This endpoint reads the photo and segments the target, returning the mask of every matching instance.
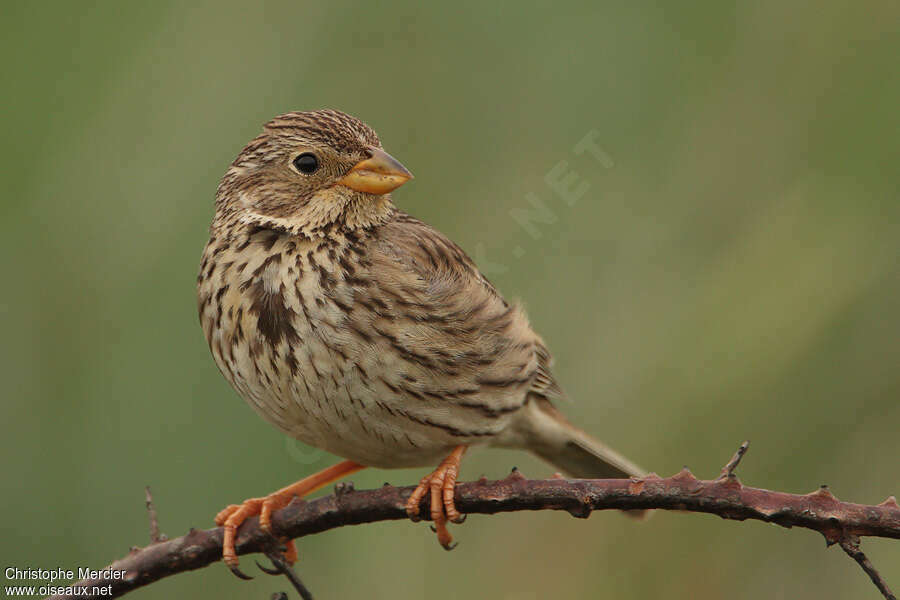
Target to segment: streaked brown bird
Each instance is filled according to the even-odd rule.
[[[550,370],[550,354],[518,305],[507,302],[459,247],[435,229],[394,207],[389,193],[413,177],[409,171],[383,149],[376,133],[359,119],[334,110],[286,113],[265,124],[263,132],[247,145],[231,165],[218,188],[211,234],[203,255],[198,282],[199,316],[212,353],[222,374],[258,414],[291,437],[348,459],[269,495],[227,507],[215,517],[224,530],[224,561],[238,574],[234,543],[237,526],[258,513],[261,527],[271,530],[271,512],[341,477],[365,467],[398,468],[439,464],[436,470],[422,479],[407,503],[408,516],[417,521],[420,499],[429,494],[431,515],[441,546],[452,547],[446,522],[462,520],[454,504],[454,488],[461,458],[470,445],[488,445],[529,450],[574,478],[615,478],[641,475],[639,468],[568,422],[553,405],[563,395]],[[288,560],[297,558],[293,544],[288,545]]]

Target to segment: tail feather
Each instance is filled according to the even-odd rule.
[[[533,396],[530,403],[531,413],[529,420],[530,438],[529,448],[536,454],[571,477],[582,478],[626,478],[643,476],[645,471],[626,458],[573,425],[545,398]]]

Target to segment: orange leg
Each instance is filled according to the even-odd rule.
[[[453,550],[452,537],[447,528],[447,521],[458,523],[464,522],[465,517],[459,513],[455,506],[454,497],[455,486],[459,471],[460,462],[467,448],[461,445],[455,448],[448,457],[443,460],[434,472],[422,479],[407,501],[406,510],[409,517],[414,521],[419,521],[419,504],[423,497],[430,491],[430,514],[439,543],[447,550]]]
[[[271,534],[271,516],[273,512],[287,506],[294,497],[303,497],[342,477],[363,469],[366,466],[347,460],[332,466],[261,498],[251,498],[238,505],[230,505],[218,513],[215,518],[216,525],[224,527],[223,550],[223,560],[232,571],[241,578],[250,579],[237,568],[239,563],[235,549],[235,540],[238,527],[249,517],[259,515],[260,528]],[[284,558],[290,565],[297,560],[297,553],[293,540],[287,540],[287,550]]]

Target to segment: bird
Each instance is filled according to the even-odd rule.
[[[272,513],[290,502],[363,468],[437,467],[418,482],[405,507],[414,522],[426,497],[439,544],[448,550],[454,546],[447,524],[464,520],[454,503],[454,492],[462,457],[473,445],[512,448],[531,452],[573,478],[626,478],[644,475],[644,470],[568,421],[557,407],[564,394],[551,371],[552,357],[519,303],[507,301],[461,248],[436,229],[395,206],[390,193],[414,178],[407,168],[385,151],[376,132],[361,120],[335,109],[289,112],[271,119],[230,165],[216,190],[214,213],[197,280],[198,317],[216,365],[237,393],[264,419],[290,437],[343,458],[342,462],[269,494],[225,507],[214,522],[224,528],[222,557],[228,568],[243,578],[235,551],[236,530],[247,517],[258,515],[261,529],[272,533]],[[285,558],[291,563],[298,557],[292,541],[286,540]]]

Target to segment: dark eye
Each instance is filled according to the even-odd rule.
[[[308,175],[313,173],[319,168],[319,162],[316,156],[312,153],[307,152],[299,155],[294,159],[293,164],[299,172]]]

